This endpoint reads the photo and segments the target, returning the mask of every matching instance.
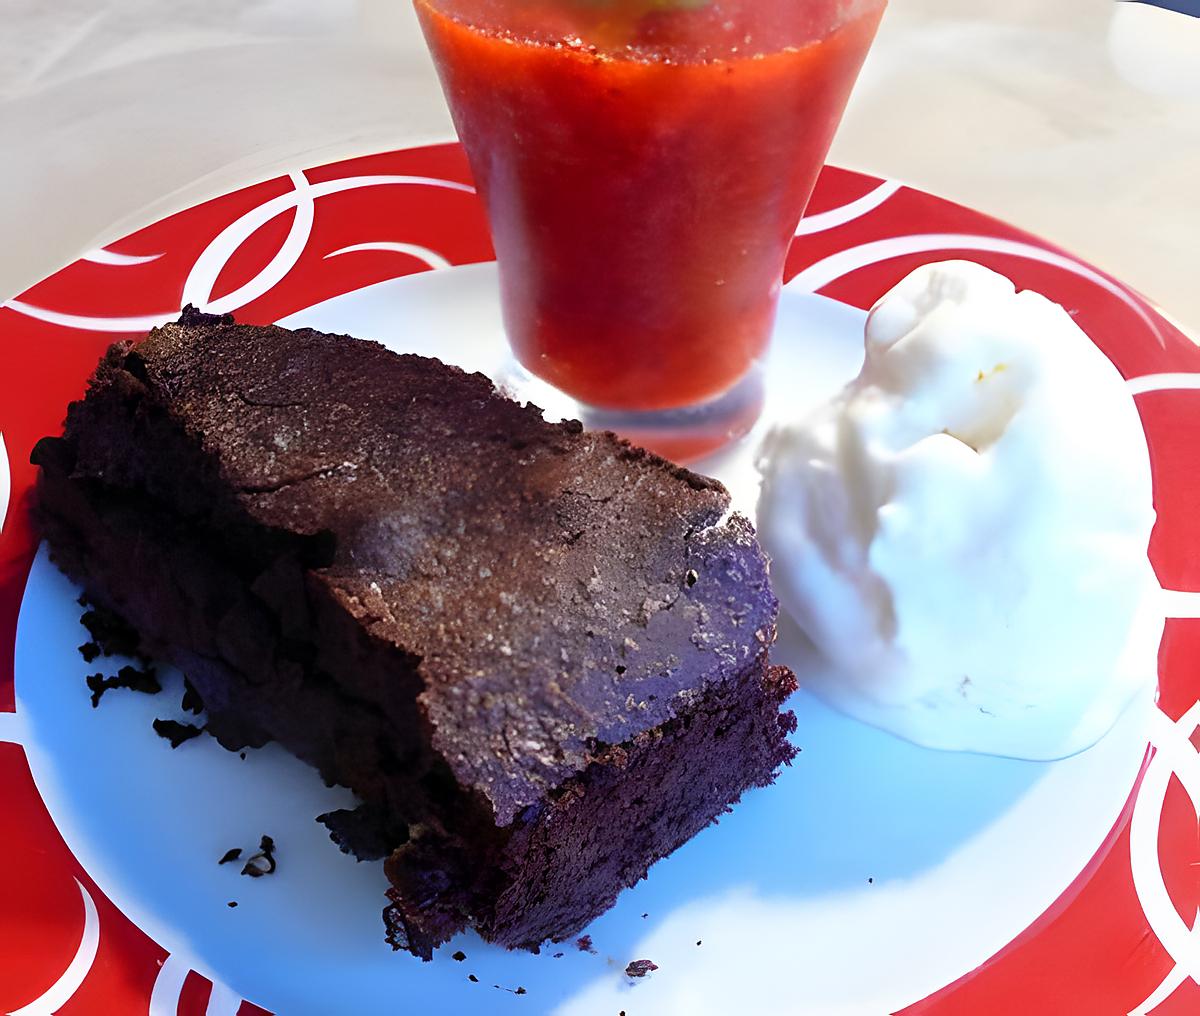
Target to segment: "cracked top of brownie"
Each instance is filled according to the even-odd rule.
[[[238,324],[188,309],[179,322],[157,329],[139,346],[121,343],[109,349],[84,400],[70,407],[66,436],[76,446],[76,473],[153,499],[197,525],[216,548],[263,569],[282,551],[298,551],[319,583],[374,637],[397,646],[418,670],[432,741],[463,784],[478,789],[503,825],[607,749],[658,726],[709,681],[736,679],[773,639],[776,602],[767,583],[767,566],[748,521],[736,515],[722,523],[730,499],[722,486],[606,434],[585,432],[578,423],[548,424],[537,408],[504,399],[484,376],[345,336]]]

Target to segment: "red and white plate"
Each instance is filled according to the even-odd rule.
[[[1140,295],[1055,247],[981,214],[892,182],[828,167],[792,249],[768,378],[767,422],[822,398],[858,371],[865,308],[921,262],[971,257],[1064,304],[1122,372],[1142,414],[1154,472],[1158,524],[1149,550],[1164,590],[1158,701],[1139,700],[1099,745],[1071,759],[1044,764],[923,750],[833,713],[802,692],[796,697],[801,753],[794,767],[664,862],[589,929],[595,952],[555,946],[537,955],[503,953],[466,934],[426,964],[389,951],[382,939],[383,870],[342,856],[312,818],[350,798],[274,747],[238,757],[201,738],[173,750],[150,730],[154,717],[181,719],[179,675],[156,697],[113,691],[93,711],[83,677],[92,671],[75,649],[85,638],[74,588],[51,566],[28,525],[33,442],[56,430],[107,343],[173,318],[185,302],[255,323],[280,321],[353,334],[495,374],[506,361],[485,219],[459,147],[439,144],[297,171],[193,207],[96,251],[0,307],[0,1012],[18,1014],[238,1014],[546,1013],[585,1016],[745,1013],[1114,1016],[1200,1012],[1200,839],[1196,812],[1200,796],[1200,471],[1200,349]],[[753,436],[701,467],[725,479],[744,508],[754,508]],[[253,848],[265,832],[278,843],[278,873],[249,880],[217,860],[229,847]],[[660,969],[635,984],[621,972],[631,959],[652,959]],[[785,638],[777,655],[803,671],[814,664]]]

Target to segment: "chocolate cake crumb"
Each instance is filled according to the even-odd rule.
[[[85,608],[88,606],[89,602],[87,598],[86,593],[84,593],[77,598],[76,603],[80,606]]]
[[[873,877],[868,877],[867,881],[868,881],[869,884],[873,884]]]
[[[576,940],[576,946],[579,951],[595,954],[596,950],[593,945],[592,939],[590,935],[586,934]]]
[[[239,753],[239,755],[240,759],[244,761],[247,757],[246,752],[243,751]]]
[[[229,901],[226,905],[230,908],[236,908],[239,904],[235,901]]]
[[[100,648],[96,643],[89,641],[79,646],[78,650],[86,663],[91,663],[101,655]]]
[[[180,744],[199,736],[202,732],[201,728],[191,724],[186,724],[172,720],[154,719],[152,726],[157,734],[170,742],[172,749],[178,748]]]
[[[104,692],[110,689],[123,688],[147,694],[156,694],[162,690],[153,667],[142,670],[127,665],[121,668],[115,677],[105,677],[101,672],[86,677],[86,684],[92,693],[91,700],[93,708],[97,707]]]
[[[93,708],[97,708],[101,697],[108,687],[107,679],[102,672],[86,676],[86,682],[87,686],[91,691],[91,703]]]
[[[468,980],[473,983],[478,983],[478,979],[476,975],[472,974],[468,974]]]
[[[184,677],[184,693],[181,705],[183,711],[198,715],[203,711],[203,703],[199,695],[188,679]]]
[[[452,954],[452,959],[458,962],[463,962],[467,957],[463,951],[459,950]]]
[[[649,913],[643,913],[641,916],[642,919],[647,919],[649,915],[647,914]]]
[[[556,959],[561,958],[565,955],[562,951],[554,953],[552,958]]]
[[[658,965],[649,960],[644,959],[630,962],[625,969],[626,976],[630,978],[643,978],[653,971],[658,970]]]
[[[523,995],[528,993],[523,986],[519,986],[515,989],[509,988],[498,984],[494,984],[493,987],[499,990],[503,990],[515,995]]]
[[[218,862],[219,866],[233,861],[239,859],[241,854],[241,848],[231,848],[222,856]]]
[[[275,873],[277,865],[274,855],[275,845],[273,840],[270,836],[264,835],[261,838],[259,851],[250,857],[241,870],[241,874],[256,878]]]
[[[698,947],[702,945],[702,940],[697,940],[696,945]]]

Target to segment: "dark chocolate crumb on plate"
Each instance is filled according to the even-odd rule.
[[[641,978],[658,969],[658,965],[649,960],[643,959],[630,962],[625,969],[626,976],[630,978]]]
[[[202,732],[201,728],[191,724],[184,724],[172,720],[154,719],[152,726],[157,734],[170,742],[172,749],[178,748],[180,744],[199,736]]]
[[[231,862],[240,858],[241,852],[241,848],[231,848],[225,852],[218,862],[219,866]]]
[[[463,951],[459,950],[452,954],[452,959],[458,962],[463,962],[467,957]]]
[[[229,901],[226,905],[230,908],[236,908],[239,904],[235,901]]]
[[[240,759],[244,761],[247,757],[246,752],[243,751],[239,753],[239,755]]]
[[[478,979],[476,975],[472,974],[468,974],[468,980],[473,983],[478,983]]]
[[[596,952],[590,935],[586,934],[576,940],[576,946],[579,951],[595,954]]]
[[[189,681],[185,677],[184,682],[184,693],[181,705],[183,711],[198,715],[203,711],[203,703],[199,695]]]
[[[697,946],[701,946],[702,944],[702,940],[697,940],[696,945]]]
[[[86,682],[87,686],[91,692],[91,703],[93,708],[97,708],[100,700],[103,694],[109,687],[108,680],[102,672],[86,676]]]
[[[101,652],[99,646],[94,642],[88,641],[78,647],[78,650],[86,663],[90,663],[100,656]]]
[[[500,990],[503,990],[515,995],[523,995],[528,993],[523,986],[519,986],[515,989],[510,988],[495,984],[493,987]]]
[[[270,836],[264,835],[261,838],[259,851],[250,857],[241,870],[241,874],[256,878],[275,873],[277,865],[274,855],[275,845],[273,840]]]
[[[78,597],[76,601],[79,606],[86,608],[89,602],[85,592]]]
[[[647,919],[649,915],[647,914],[649,913],[643,913],[641,916],[642,919]]]
[[[554,953],[552,958],[556,959],[561,958],[565,955],[562,951]]]
[[[869,884],[873,884],[873,877],[869,877],[868,880],[867,880]]]
[[[104,692],[110,689],[124,688],[147,694],[156,694],[162,690],[154,669],[150,667],[143,670],[128,665],[121,668],[115,677],[106,677],[101,673],[90,675],[86,678],[87,687],[92,691],[91,700],[93,708],[97,707]]]

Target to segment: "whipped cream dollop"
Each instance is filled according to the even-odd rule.
[[[758,525],[780,602],[831,664],[803,682],[845,712],[926,746],[1036,759],[1060,758],[1091,745],[1109,729],[1133,696],[1153,682],[1163,622],[1146,547],[1155,519],[1147,445],[1136,408],[1120,374],[1059,305],[977,264],[955,261],[923,266],[878,302],[867,321],[865,363],[859,376],[808,419],[776,429],[763,444]]]

